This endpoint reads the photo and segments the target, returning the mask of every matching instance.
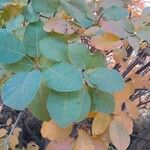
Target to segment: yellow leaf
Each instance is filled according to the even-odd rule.
[[[70,34],[74,33],[74,32],[71,26],[67,20],[57,17],[53,18],[51,18],[51,19],[44,23],[44,28],[43,26],[44,31],[49,32],[53,32],[53,31],[58,33],[65,34]]]
[[[78,137],[74,145],[73,150],[95,150],[95,148],[94,143],[92,139],[85,131],[81,130],[79,130],[78,133]]]
[[[85,30],[83,34],[87,36],[92,36],[97,34],[97,33],[101,28],[98,26],[95,26],[91,27]]]
[[[15,150],[16,145],[20,144],[19,143],[18,136],[12,135],[11,135],[9,139],[9,141],[11,149]]]
[[[68,137],[69,137],[70,132],[71,134],[72,127],[73,126],[71,126],[64,128],[60,128],[55,122],[51,120],[51,121],[48,122],[44,121],[42,125],[41,132],[41,133],[44,138],[48,138],[48,139],[53,141],[54,140],[59,141],[63,140]]]
[[[130,137],[128,132],[121,123],[115,120],[113,120],[110,124],[110,129],[109,127],[110,133],[110,137],[112,142],[118,150],[126,150],[130,143]]]
[[[105,143],[111,143],[110,135],[109,130],[109,128],[107,128],[104,133],[100,135],[100,138],[104,140]]]
[[[120,47],[124,44],[120,39],[119,37],[114,34],[110,33],[105,33],[99,36],[95,36],[91,38],[91,44],[96,48],[100,50],[112,50]]]
[[[12,118],[9,118],[6,123],[7,126],[10,126],[12,122]]]
[[[89,112],[88,117],[89,118],[94,118],[97,114],[97,112]]]
[[[129,100],[125,102],[126,106],[126,109],[129,114],[130,115],[132,119],[137,119],[139,116],[139,112],[137,107],[135,103],[131,101],[130,102]]]
[[[123,113],[123,114],[119,116],[115,116],[114,119],[114,120],[119,122],[122,123],[122,124],[124,127],[128,132],[130,135],[133,131],[133,122],[131,118],[125,113]]]
[[[92,131],[93,135],[99,135],[103,133],[108,127],[110,122],[110,116],[107,114],[102,113],[98,113],[94,119],[92,125]]]
[[[1,138],[6,135],[7,131],[7,130],[3,128],[1,129],[0,130],[0,138]]]

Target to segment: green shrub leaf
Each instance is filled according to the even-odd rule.
[[[44,39],[48,34],[47,33],[43,31],[43,23],[41,22],[33,22],[35,23],[30,23],[27,27],[25,31],[24,39],[24,43],[26,50],[27,55],[31,56],[32,57],[39,57],[41,53],[40,54],[39,45],[40,40]]]
[[[38,91],[41,80],[41,73],[38,71],[33,71],[29,72],[26,72],[18,73],[11,78],[6,82],[2,88],[2,97],[3,103],[11,108],[18,110],[22,110],[26,108],[32,101],[33,99],[36,95],[37,91]]]
[[[83,82],[82,73],[76,68],[72,65],[68,63],[64,62],[62,63],[54,64],[54,65],[44,72],[44,78],[45,78],[49,88],[51,88],[59,92],[68,92],[75,91],[79,90],[83,88]]]
[[[64,42],[57,38],[51,37],[49,37],[40,41],[40,50],[43,55],[47,58],[53,61],[57,61],[57,62],[65,60],[67,60],[68,47],[67,46]]]
[[[90,92],[93,110],[93,111],[97,111],[109,114],[113,112],[114,110],[115,104],[114,99],[112,94],[100,91],[96,89],[95,89],[93,90],[91,91],[93,92]]]
[[[5,32],[1,31],[3,32],[0,32],[0,63],[5,64],[9,64],[14,63],[22,59],[24,55],[24,48],[23,43],[20,42],[16,37],[9,33]]]
[[[61,127],[66,127],[71,124],[71,123],[76,122],[82,118],[83,119],[85,119],[90,109],[91,101],[90,102],[90,97],[86,90],[85,89],[77,92],[63,93],[54,92],[49,95],[47,103],[47,107],[50,115],[55,122]]]
[[[73,64],[80,69],[89,69],[97,67],[106,67],[106,61],[104,57],[105,56],[103,56],[99,53],[92,54],[91,56],[90,51],[84,44],[83,44],[79,42],[76,42],[69,45],[69,58],[72,64]]]
[[[124,85],[124,81],[122,77],[116,70],[112,70],[105,68],[98,68],[93,71],[89,70],[85,72],[85,77],[87,81],[88,82],[94,86],[95,87],[102,91],[107,92],[114,93],[112,92],[118,91],[122,89]]]

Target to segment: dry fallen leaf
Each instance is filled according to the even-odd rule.
[[[73,150],[95,150],[95,147],[92,139],[86,132],[82,130],[78,130],[78,137],[74,145]]]
[[[92,125],[92,134],[95,135],[99,135],[103,133],[108,127],[110,122],[110,115],[102,113],[98,113],[94,119]]]
[[[108,150],[108,148],[104,141],[102,139],[98,138],[94,138],[93,140],[95,148],[95,150]]]
[[[125,102],[126,108],[127,111],[132,119],[137,119],[139,116],[139,112],[137,107],[135,103],[131,101],[130,102],[129,100]]]
[[[3,128],[1,129],[0,130],[0,138],[4,137],[6,135],[7,131],[7,130]]]
[[[112,142],[118,150],[126,150],[130,143],[130,137],[128,132],[121,123],[115,120],[114,120],[110,123],[110,127],[109,129],[110,133],[110,137]]]
[[[89,118],[94,118],[96,116],[98,112],[89,112],[88,117]]]
[[[71,26],[69,22],[67,20],[57,17],[53,18],[51,18],[51,19],[44,23],[44,28],[43,26],[44,31],[49,32],[53,32],[53,31],[58,33],[65,34],[70,34],[74,33],[74,31]]]
[[[131,134],[133,131],[133,122],[131,118],[125,113],[121,114],[123,115],[116,115],[114,118],[114,120],[119,122],[122,123],[123,126],[125,127],[129,134]]]
[[[68,135],[71,133],[72,127],[73,126],[71,126],[64,128],[60,128],[55,122],[51,120],[51,121],[48,122],[44,121],[42,125],[41,132],[41,133],[44,138],[49,138],[47,139],[54,141],[52,140],[60,141],[65,139],[70,136]]]
[[[6,123],[7,126],[10,126],[12,123],[12,118],[9,118]]]

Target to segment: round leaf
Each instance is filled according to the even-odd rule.
[[[11,79],[6,82],[2,88],[2,97],[3,103],[11,108],[18,110],[22,110],[26,108],[32,101],[34,97],[35,97],[39,87],[41,79],[41,73],[38,71],[32,71],[30,72],[24,72],[15,74]]]
[[[48,87],[60,92],[64,92],[75,91],[79,90],[83,88],[83,80],[82,73],[76,68],[72,65],[68,63],[58,63],[60,64],[55,64],[47,70],[44,72],[44,76],[48,85]]]
[[[90,109],[91,102],[90,99],[89,95],[85,89],[78,92],[62,93],[55,92],[51,93],[50,94],[48,98],[47,104],[47,108],[49,112],[50,115],[55,122],[61,127],[65,127],[73,123],[74,122],[76,122],[82,118],[82,120],[85,119]]]
[[[0,47],[0,63],[5,64],[9,64],[14,63],[22,59],[24,55],[23,53],[24,51],[24,47],[22,43],[11,34],[6,32],[0,32],[0,44],[1,42]]]
[[[124,81],[122,77],[116,70],[112,70],[105,68],[97,68],[97,69],[93,71],[89,70],[85,72],[85,77],[87,81],[97,88],[102,91],[107,92],[113,93],[113,92],[121,90],[124,86]]]

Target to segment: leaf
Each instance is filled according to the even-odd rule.
[[[46,86],[44,82],[45,81],[41,81],[41,83],[38,91],[35,98],[34,98],[32,102],[29,106],[29,110],[31,111],[32,115],[36,117],[38,119],[42,121],[46,121],[50,120],[50,117],[46,106],[47,100],[49,94],[49,90]]]
[[[90,50],[83,44],[79,42],[74,42],[76,43],[69,44],[69,58],[72,64],[73,64],[80,69],[89,69],[97,67],[106,67],[106,61],[104,57],[104,56],[99,53],[95,53],[92,55],[90,54]]]
[[[48,34],[47,33],[43,31],[43,23],[38,21],[39,22],[30,23],[26,28],[24,38],[24,43],[26,50],[27,55],[31,56],[32,57],[39,57],[40,55],[39,44],[40,40],[41,40],[47,37]]]
[[[96,49],[103,50],[111,50],[116,49],[120,47],[124,44],[120,39],[119,37],[112,33],[108,33],[110,32],[106,33],[92,37],[91,40],[91,45],[95,47]]]
[[[6,129],[2,128],[0,130],[0,138],[4,137],[6,135],[7,131]]]
[[[96,138],[93,139],[93,140],[95,148],[95,150],[108,150],[108,147],[107,146],[102,139]]]
[[[10,80],[6,81],[6,82],[2,88],[2,99],[4,104],[11,108],[18,110],[22,110],[24,109],[31,103],[37,92],[41,81],[41,73],[38,71],[32,70],[34,71],[28,72],[23,72],[15,74]]]
[[[34,65],[32,61],[31,60],[26,58],[25,56],[24,58],[23,58],[19,61],[15,63],[8,65],[4,65],[4,66],[7,71],[9,71],[13,73],[17,73],[23,71],[32,71],[30,70],[34,69]]]
[[[53,61],[58,61],[56,62],[63,61],[67,60],[67,58],[68,48],[66,44],[66,43],[59,39],[54,37],[49,37],[47,38],[46,38],[40,41],[39,46],[40,44],[40,50],[43,55],[47,58]]]
[[[117,21],[118,20],[125,19],[129,14],[127,10],[122,7],[114,5],[106,9],[104,9],[102,13],[105,20],[113,20]]]
[[[142,40],[145,40],[149,42],[150,42],[150,26],[146,26],[144,27],[135,34]]]
[[[12,123],[12,118],[9,118],[6,123],[7,126],[10,126]]]
[[[128,132],[130,135],[133,131],[133,121],[132,120],[127,114],[123,113],[122,115],[116,115],[114,118],[114,120],[120,122]]]
[[[73,140],[74,139],[68,138],[67,139],[60,142],[50,142],[47,146],[46,150],[71,150],[72,148],[72,144]]]
[[[110,122],[110,116],[107,114],[101,113],[99,112],[95,117],[92,124],[92,134],[95,135],[99,135],[103,133],[108,127]]]
[[[57,7],[58,8],[60,4],[59,5],[59,0],[32,0],[32,5],[33,9],[37,12],[45,13],[46,14],[50,14],[48,15],[53,16],[53,14],[57,11]]]
[[[90,109],[91,102],[90,99],[89,95],[85,89],[77,92],[62,93],[54,92],[53,93],[51,92],[48,98],[47,104],[47,108],[49,112],[50,115],[55,122],[61,127],[65,127],[73,123],[74,122],[80,121],[86,118]]]
[[[108,114],[112,113],[114,111],[115,103],[114,105],[114,100],[113,96],[109,93],[101,92],[103,91],[93,90],[93,92],[91,94],[91,102],[95,103],[94,104],[95,110],[101,112]]]
[[[39,20],[39,14],[34,11],[32,5],[32,3],[29,3],[28,5],[24,7],[22,14],[27,22],[35,22]]]
[[[82,130],[78,130],[78,137],[74,145],[73,150],[95,150],[95,147],[92,139],[86,132]]]
[[[114,120],[114,122],[113,120],[110,124],[109,132],[110,130],[110,137],[112,142],[118,150],[126,150],[130,143],[130,137],[127,131],[124,127],[120,122]]]
[[[7,26],[6,29],[7,32],[11,32],[22,26],[22,24],[24,21],[24,17],[21,15],[17,15],[17,16],[8,22],[6,26]]]
[[[53,32],[53,31],[57,33],[70,35],[70,34],[74,33],[74,31],[71,26],[69,22],[66,20],[62,18],[57,17],[53,17],[55,18],[52,18],[46,22],[44,24],[44,28],[43,26],[44,31],[49,32]]]
[[[125,85],[123,89],[114,93],[114,98],[118,101],[122,101],[123,102],[127,101],[132,94],[134,94],[135,89],[132,83],[133,82],[128,82],[126,83],[125,84]]]
[[[67,126],[69,127],[63,128],[59,127],[55,122],[51,120],[51,121],[48,122],[44,121],[42,125],[41,132],[42,136],[45,138],[49,139],[51,141],[55,140],[56,141],[61,141],[67,138],[67,136],[68,138],[70,134],[72,129],[72,126]]]
[[[0,44],[1,42],[0,47],[0,63],[5,64],[9,64],[14,63],[22,59],[24,55],[23,52],[24,54],[24,47],[22,43],[11,34],[6,32],[0,32]]]
[[[123,6],[123,4],[122,0],[112,0],[114,1],[110,0],[104,0],[104,2],[103,0],[101,4],[104,9],[108,8],[114,5],[119,6]]]
[[[84,75],[86,79],[86,81],[93,85],[95,87],[102,91],[112,93],[116,91],[117,91],[121,90],[124,86],[124,81],[121,75],[115,70],[111,69],[112,70],[105,68],[98,68],[93,71],[89,70],[85,71]]]
[[[61,5],[66,12],[70,15],[76,20],[80,23],[80,25],[84,27],[88,27],[92,26],[92,21],[88,19],[86,14],[85,11],[81,11],[84,10],[78,7],[80,6],[76,4],[78,3],[75,3],[69,0],[65,1],[64,0],[60,0]]]
[[[48,87],[53,89],[59,92],[68,92],[75,91],[79,90],[83,88],[83,80],[82,73],[76,68],[72,65],[68,63],[64,62],[56,64],[55,64],[50,67],[49,69],[44,72],[44,77],[47,83]]]
[[[129,100],[125,102],[126,109],[132,119],[137,119],[139,116],[139,111],[135,103]]]
[[[11,135],[9,139],[9,141],[11,149],[16,149],[16,147],[19,143],[19,140],[17,136],[13,135]]]

